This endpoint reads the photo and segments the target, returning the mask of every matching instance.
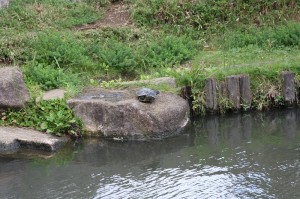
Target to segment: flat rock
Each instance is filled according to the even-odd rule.
[[[43,96],[43,100],[49,100],[60,99],[64,98],[65,91],[61,89],[56,89],[52,90],[45,92]]]
[[[0,109],[16,108],[20,108],[25,106],[25,105],[29,100],[30,98],[28,90],[23,79],[23,75],[21,70],[17,67],[0,67]]]
[[[61,147],[64,143],[68,141],[68,139],[63,137],[57,137],[47,134],[33,130],[13,127],[0,127],[0,152],[14,151],[18,150],[22,148],[27,148],[46,151],[54,151]]]
[[[157,95],[155,101],[151,103],[143,103],[138,101],[135,95],[135,90],[130,91],[120,90],[105,90],[100,88],[93,91],[90,91],[78,97],[78,98],[69,100],[68,104],[74,111],[77,116],[82,119],[86,130],[94,134],[99,134],[109,138],[139,140],[156,139],[160,139],[180,133],[189,123],[189,107],[187,101],[177,95],[169,93],[161,93]]]

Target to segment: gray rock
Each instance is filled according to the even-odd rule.
[[[0,109],[13,108],[19,108],[24,107],[24,105],[28,102],[30,98],[28,90],[23,79],[23,75],[19,67],[5,67],[1,68],[0,66]]]
[[[9,4],[9,0],[0,0],[0,8],[6,6],[10,5]]]
[[[96,89],[98,90],[89,92],[75,99],[72,99],[68,101],[69,106],[73,109],[78,117],[82,119],[86,130],[95,134],[99,134],[109,138],[137,140],[160,139],[174,135],[179,133],[186,127],[189,122],[189,107],[187,101],[174,94],[168,93],[160,93],[152,104],[139,102],[136,98],[135,91],[112,91],[101,89]]]
[[[47,91],[43,94],[42,99],[45,100],[49,100],[60,99],[64,98],[65,94],[65,91],[62,89],[55,89],[53,90]],[[40,101],[40,97],[38,97],[37,96],[36,101]]]
[[[19,128],[11,127],[0,127],[0,152],[14,151],[19,149],[21,148],[25,148],[36,149],[46,151],[54,151],[61,147],[64,143],[68,141],[68,138],[58,137],[32,130],[28,129]]]

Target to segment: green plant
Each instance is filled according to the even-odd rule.
[[[94,22],[102,16],[102,12],[87,3],[82,1],[78,1],[50,0],[42,0],[38,1],[34,0],[13,0],[7,9],[0,9],[0,26],[7,29],[13,28],[18,31],[22,31],[28,29],[40,29],[44,27],[67,28],[82,24]]]
[[[37,63],[36,61],[31,61],[22,66],[26,82],[31,85],[39,85],[41,89],[46,90],[54,89],[57,88],[61,88],[76,87],[80,86],[81,82],[81,80],[78,75],[74,73],[66,72],[61,68],[52,67],[54,66],[41,63]]]
[[[108,39],[106,42],[101,44],[99,43],[92,44],[92,46],[90,49],[90,53],[94,55],[93,56],[98,62],[102,63],[103,68],[100,69],[107,71],[107,68],[117,71],[121,72],[123,74],[128,74],[133,73],[137,65],[135,54],[134,50],[126,44],[112,39]]]
[[[76,117],[74,115],[72,111],[68,106],[65,99],[60,99],[56,100],[44,101],[34,102],[30,102],[27,107],[22,109],[19,111],[11,111],[3,113],[0,122],[1,125],[9,125],[33,128],[37,130],[56,135],[60,136],[64,134],[77,137],[82,135],[82,124],[80,120]]]
[[[70,68],[74,69],[78,71],[85,71],[92,67],[84,45],[72,34],[69,32],[65,32],[63,33],[55,31],[48,31],[44,32],[41,32],[38,34],[36,39],[32,41],[31,46],[32,50],[28,56],[28,61],[33,59],[37,62],[55,66],[59,68],[69,69]]]
[[[257,27],[251,27],[251,26],[246,29],[225,32],[223,43],[222,46],[226,49],[246,47],[250,45],[253,45],[261,47],[271,49],[269,48],[292,47],[299,47],[300,41],[300,24],[292,22],[288,23],[282,24],[272,27],[263,27],[258,29]]]
[[[180,64],[190,59],[194,56],[197,49],[195,44],[190,38],[184,37],[177,37],[170,35],[160,39],[156,41],[149,42],[146,46],[141,46],[139,57],[141,64],[143,64],[145,68],[150,67],[157,67],[155,68],[164,67],[170,67],[176,64]]]
[[[260,1],[254,0],[242,1],[244,0],[230,1],[225,0],[213,1],[206,0],[200,1],[193,1],[183,0],[179,1],[175,0],[155,0],[151,1],[139,0],[134,0],[130,1],[134,4],[132,11],[133,12],[132,16],[136,23],[140,25],[160,26],[161,27],[170,25],[185,32],[184,29],[191,30],[191,28],[198,31],[212,29],[220,31],[229,26],[240,26],[244,24],[254,24],[259,27],[265,23],[273,24],[290,18],[292,14],[296,14],[299,10],[300,4],[298,1],[290,0],[282,0],[274,1],[270,0]]]

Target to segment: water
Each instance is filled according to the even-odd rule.
[[[198,118],[193,127],[182,135],[162,141],[148,142],[115,142],[96,140],[88,140],[82,143],[71,144],[56,154],[46,154],[32,155],[28,153],[0,156],[0,198],[102,198],[137,198],[227,198],[300,198],[300,111],[295,109],[281,111],[217,117]]]

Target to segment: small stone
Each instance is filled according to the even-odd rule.
[[[0,0],[0,8],[4,7],[9,5],[9,1],[11,0]]]
[[[16,108],[20,108],[24,107],[29,100],[30,98],[28,90],[23,79],[23,75],[21,70],[17,67],[0,67],[0,109]]]
[[[45,92],[43,96],[43,100],[47,100],[60,99],[64,98],[65,91],[61,89],[56,89],[52,90]]]

